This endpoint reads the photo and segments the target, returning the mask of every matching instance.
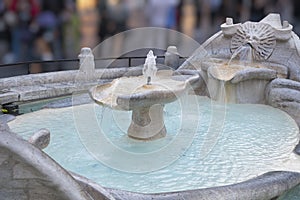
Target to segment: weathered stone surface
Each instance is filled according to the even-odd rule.
[[[0,116],[0,122],[5,123],[7,123],[15,119],[16,117],[12,115],[8,114],[3,114],[1,115]]]
[[[234,84],[236,88],[236,103],[243,103],[250,104],[248,103],[255,104],[265,104],[265,90],[269,82],[270,81],[266,80],[260,79],[262,80],[257,79],[253,79],[251,80],[247,80]]]
[[[45,98],[47,97],[49,93],[48,88],[43,86],[38,85],[34,85],[32,86],[21,86],[16,88],[12,88],[11,91],[13,91],[19,94],[19,101],[28,101],[34,99],[40,99]]]
[[[175,70],[179,67],[179,54],[177,50],[177,47],[175,46],[170,46],[167,48],[167,52],[165,54],[165,58],[164,63],[165,65],[170,67]]]
[[[276,78],[276,71],[268,69],[258,68],[260,69],[254,68],[252,69],[246,69],[238,72],[231,81],[231,83],[238,83],[244,81],[253,79],[262,80],[271,80]]]
[[[286,88],[300,91],[300,82],[292,81],[294,80],[282,79],[279,78],[274,80],[270,83],[269,87],[272,88]]]
[[[91,49],[87,47],[83,47],[85,48],[82,48],[80,54],[78,56],[80,64],[79,71],[81,72],[85,72],[88,77],[89,77],[94,74],[95,68],[94,56]]]
[[[6,200],[28,200],[28,196],[26,192],[27,191],[25,191],[21,189],[16,189],[12,190],[2,189],[1,187],[0,191],[0,195],[1,199]]]
[[[300,91],[290,89],[286,88],[274,88],[276,89],[272,89],[269,93],[269,97],[268,98],[270,103],[273,105],[277,103],[287,102],[291,102],[300,103]]]
[[[35,134],[31,136],[28,141],[35,146],[40,149],[44,149],[45,148],[49,145],[50,141],[50,131],[46,129],[40,129],[38,132],[34,133]]]
[[[19,99],[19,94],[16,92],[10,92],[12,91],[5,92],[1,92],[0,90],[0,103],[1,105],[9,103],[18,101]]]
[[[300,114],[299,116],[300,110],[300,83],[295,81],[284,79],[276,79],[270,83],[267,89],[266,94],[267,103],[272,106],[276,108],[278,108],[286,112],[295,120],[299,127],[300,127]]]
[[[96,69],[93,76],[89,76],[85,73],[79,72],[79,70],[75,70],[54,72],[38,74],[33,74],[7,78],[0,79],[0,90],[3,92],[0,92],[0,104],[13,103],[11,102],[36,100],[41,99],[57,97],[71,94],[74,92],[81,91],[85,90],[86,91],[91,87],[102,82],[123,76],[136,76],[142,74],[142,65],[137,67],[130,67],[106,69]]]
[[[289,70],[289,78],[292,80],[300,82],[300,58],[298,54],[296,53],[294,53],[293,56],[290,57],[287,63]]]
[[[8,131],[9,129],[8,125],[7,124],[7,123],[2,122],[4,121],[0,121],[0,132],[3,131]]]
[[[277,72],[277,77],[280,78],[288,78],[288,67],[284,65],[276,63],[268,62],[261,62],[262,65],[266,68],[273,70]]]
[[[17,85],[17,78],[2,78],[0,82],[0,90],[4,90],[8,91],[11,86],[13,86]]]
[[[115,200],[115,198],[105,189],[101,186],[87,178],[77,174],[73,173],[70,174],[75,178],[75,179],[81,186],[84,190],[88,192],[91,197],[96,200]]]
[[[231,19],[233,18],[227,18],[226,21],[226,23],[221,24],[221,28],[222,32],[225,36],[229,37],[235,34],[240,24],[233,24],[233,20],[232,21],[228,23],[229,20],[227,19]]]
[[[42,175],[36,172],[37,171],[32,170],[30,166],[29,166],[24,163],[20,162],[13,166],[12,171],[12,178],[15,179],[34,179],[42,177],[40,176]]]

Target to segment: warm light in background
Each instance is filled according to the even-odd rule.
[[[95,0],[76,0],[76,5],[78,10],[83,10],[94,9],[96,7],[97,1]]]

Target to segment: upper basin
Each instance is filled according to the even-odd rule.
[[[230,81],[234,83],[251,79],[257,79],[270,80],[276,78],[276,77],[281,78],[286,78],[288,73],[286,67],[278,64],[262,62],[244,63],[234,60],[228,64],[229,59],[224,59],[210,58],[209,60],[202,62],[201,69],[208,72],[211,76],[219,80],[226,81]]]
[[[147,85],[147,81],[144,76],[128,77],[122,77],[114,80],[110,83],[105,84],[96,86],[90,89],[90,93],[93,99],[99,104],[110,107],[114,109],[125,110],[132,110],[133,108],[150,106],[156,104],[164,104],[169,103],[176,100],[188,87],[188,86],[191,81],[199,78],[199,76],[194,74],[195,75],[182,76],[179,79],[178,76],[173,76],[174,71],[170,70],[162,70],[157,72],[156,77],[153,78],[151,84]]]

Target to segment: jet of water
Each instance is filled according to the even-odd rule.
[[[236,49],[233,53],[230,59],[227,64],[229,66],[234,58],[236,58],[239,54],[239,62],[244,65],[248,65],[252,63],[253,60],[252,55],[252,49],[251,45],[247,43],[247,44],[241,46]]]
[[[143,69],[143,74],[147,79],[147,85],[150,85],[151,84],[151,80],[155,77],[157,71],[156,62],[156,56],[154,56],[153,52],[151,49],[147,55]]]

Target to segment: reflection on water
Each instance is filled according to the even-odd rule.
[[[269,171],[278,170],[290,170],[289,165],[290,158],[294,156],[293,165],[293,170],[300,171],[299,159],[291,152],[298,141],[298,128],[293,120],[288,115],[281,111],[265,105],[245,105],[230,104],[225,107],[222,105],[214,106],[215,112],[211,110],[213,103],[208,98],[198,97],[197,105],[192,105],[200,109],[200,116],[188,116],[199,119],[198,128],[191,145],[175,162],[168,166],[159,170],[147,173],[127,173],[118,171],[104,165],[89,154],[81,142],[77,133],[74,122],[72,108],[46,109],[18,116],[16,120],[9,123],[10,128],[15,132],[27,138],[35,131],[41,128],[48,128],[51,133],[51,142],[45,151],[59,163],[69,170],[85,176],[97,182],[103,186],[138,192],[151,193],[203,188],[231,184],[252,178]],[[164,112],[168,136],[160,140],[148,142],[137,141],[127,138],[126,131],[130,121],[130,112],[120,111],[115,111],[92,104],[81,105],[76,108],[85,109],[94,109],[98,123],[109,140],[120,149],[138,154],[159,150],[176,138],[181,126],[181,112],[177,101],[166,105]],[[223,129],[213,124],[218,124],[210,120],[218,118],[212,116],[213,113],[218,114],[218,109],[226,112]],[[201,155],[202,149],[214,139],[217,141],[206,156]],[[119,158],[113,154],[106,159],[123,159],[125,163],[127,158]],[[223,131],[214,138],[209,136],[219,131]],[[134,167],[138,167],[140,163],[135,163]],[[89,124],[85,126],[88,133]],[[82,116],[88,119],[90,116]],[[101,152],[101,145],[98,150]]]

